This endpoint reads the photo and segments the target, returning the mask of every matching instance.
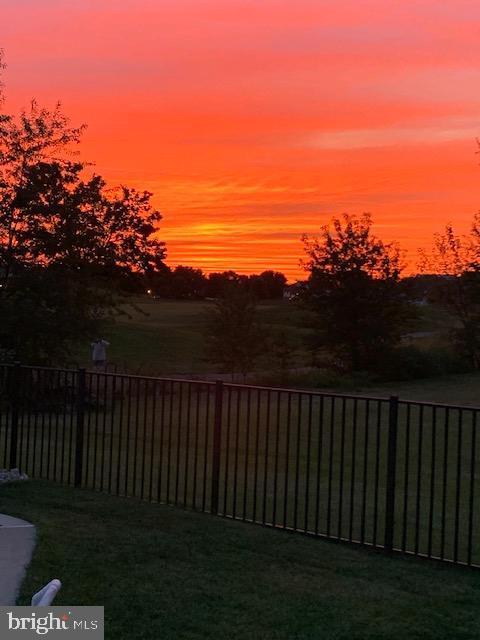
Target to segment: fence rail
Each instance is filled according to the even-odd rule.
[[[479,408],[351,395],[312,392],[232,384],[134,376],[103,372],[22,366],[0,364],[0,465],[19,468],[32,476],[121,495],[171,504],[255,523],[472,566],[480,567],[478,418]]]

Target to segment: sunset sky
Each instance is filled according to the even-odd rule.
[[[463,232],[480,205],[480,156],[476,155],[476,138],[480,133],[480,1],[471,0],[0,0],[0,46],[5,50],[7,110],[14,111],[34,97],[48,107],[60,99],[74,123],[88,123],[82,153],[112,185],[124,183],[151,190],[164,217],[161,236],[167,243],[169,264],[190,264],[211,271],[231,268],[246,273],[270,268],[281,269],[292,279],[300,276],[301,233],[312,234],[334,214],[371,212],[379,236],[400,241],[414,261],[417,247],[429,245],[432,234],[450,220]]]

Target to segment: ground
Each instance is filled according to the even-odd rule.
[[[0,492],[0,511],[29,520],[38,527],[38,546],[18,602],[25,605],[38,588],[56,576],[65,584],[55,604],[105,605],[106,638],[185,640],[205,638],[264,640],[400,640],[429,639],[462,640],[478,638],[480,623],[480,572],[409,559],[389,557],[373,552],[181,510],[37,481],[1,487]]]
[[[208,361],[204,350],[206,313],[213,303],[206,301],[187,301],[144,299],[132,300],[133,305],[125,305],[122,312],[106,331],[106,337],[112,343],[109,352],[109,359],[120,368],[136,373],[163,374],[201,373],[218,371],[218,366]],[[302,314],[291,304],[281,301],[263,302],[259,307],[259,319],[269,328],[276,327],[292,336],[294,341],[299,343],[306,330],[302,326]],[[85,349],[78,354],[79,362],[88,363],[89,349],[87,344]]]
[[[106,337],[111,343],[109,357],[113,369],[137,374],[166,376],[182,374],[190,377],[215,376],[219,367],[207,360],[204,348],[204,334],[205,314],[212,302],[204,301],[177,301],[146,299],[134,300],[134,306],[125,306],[124,311],[106,331]],[[266,327],[283,332],[298,348],[293,365],[297,372],[286,382],[281,380],[278,371],[260,373],[249,378],[248,382],[261,384],[318,390],[324,388],[368,395],[388,396],[392,394],[408,399],[450,403],[478,405],[480,401],[480,373],[446,376],[408,382],[391,382],[374,386],[363,379],[342,379],[340,384],[321,384],[322,375],[310,370],[311,358],[304,345],[304,339],[310,330],[305,328],[306,314],[289,301],[267,301],[259,304],[259,318]],[[429,345],[432,341],[431,335],[440,333],[449,329],[452,321],[443,311],[426,306],[420,309],[420,316],[410,328],[414,332],[428,335],[412,340],[416,344]],[[89,345],[78,353],[75,363],[89,366]],[[307,369],[303,375],[302,368]],[[266,363],[267,368],[272,364]]]

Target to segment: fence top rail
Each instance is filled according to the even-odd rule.
[[[298,389],[257,385],[251,385],[220,381],[225,388],[301,395],[302,396],[313,396],[336,399],[368,401],[379,403],[388,403],[392,396],[373,396],[361,394],[350,394],[326,391],[320,391],[308,389]],[[86,374],[90,376],[98,376],[108,378],[115,378],[132,379],[155,382],[181,383],[214,387],[218,381],[175,377],[149,376],[115,372],[90,370],[86,369]],[[401,399],[396,397],[400,406],[414,406],[438,409],[472,412],[480,411],[480,405],[473,405],[451,404],[417,400]],[[48,371],[61,373],[78,374],[79,368],[52,367],[39,365],[24,365],[20,363],[0,363],[0,368],[7,369],[18,367],[25,370],[38,371]]]
[[[357,400],[366,400],[374,402],[388,402],[390,398],[388,397],[381,397],[358,394],[349,394],[325,391],[320,391],[308,389],[298,389],[279,387],[275,387],[254,385],[250,385],[224,382],[224,386],[230,388],[248,389],[253,390],[268,391],[280,393],[285,393],[309,396],[318,396],[322,397],[346,399]]]
[[[192,384],[197,384],[207,386],[215,386],[216,382],[196,379],[180,378],[138,375],[118,372],[100,371],[88,369],[84,369],[87,375],[104,377],[125,378],[136,379],[148,381],[167,382],[174,382]],[[38,371],[46,371],[77,374],[80,369],[74,368],[51,367],[40,365],[27,365],[12,363],[0,363],[0,369],[12,369],[18,366],[23,370]]]
[[[52,367],[40,365],[24,365],[20,363],[14,362],[16,363],[0,363],[0,368],[5,369],[12,369],[19,368],[24,370],[37,371],[49,371],[57,373],[69,373],[76,374],[79,369],[75,369],[62,367]]]
[[[183,378],[178,378],[158,376],[148,376],[115,372],[98,371],[87,369],[85,374],[89,375],[106,377],[134,379],[145,381],[178,383],[195,384],[205,386],[215,386],[216,382],[204,380]]]
[[[475,412],[480,411],[480,405],[471,405],[451,404],[417,400],[399,399],[399,404],[406,406],[418,406],[431,408],[444,409],[448,409],[462,411],[471,411]]]
[[[299,394],[308,396],[311,395],[332,398],[346,399],[388,403],[393,397],[397,400],[399,404],[404,405],[429,407],[443,409],[449,409],[465,411],[480,411],[480,405],[468,405],[441,403],[429,401],[402,399],[395,395],[383,396],[374,396],[363,394],[350,394],[335,392],[311,390],[312,389],[295,389],[289,388],[249,385],[225,382],[223,386],[236,388],[277,392],[282,393]]]

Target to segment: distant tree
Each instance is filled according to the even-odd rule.
[[[251,296],[245,291],[241,289],[232,289],[222,297],[216,300],[211,308],[207,313],[206,324],[206,342],[208,358],[211,362],[221,365],[223,371],[233,374],[240,373],[244,378],[254,369],[258,359],[265,350],[265,332],[257,320],[256,306]]]
[[[142,290],[157,297],[175,299],[200,299],[204,298],[206,294],[207,280],[201,269],[180,265],[173,268],[173,269],[164,264],[162,269],[158,269],[152,273],[147,273],[143,282]]]
[[[220,273],[212,273],[207,277],[201,269],[180,265],[172,269],[163,264],[163,269],[158,269],[151,274],[147,274],[137,291],[149,291],[157,296],[176,299],[202,299],[206,297],[215,298],[222,297],[229,294],[234,290],[241,289],[249,293],[258,300],[282,298],[286,283],[286,278],[282,273],[273,271],[265,271],[260,274],[255,274],[248,276],[238,274],[232,270]]]
[[[396,245],[383,242],[372,234],[372,219],[367,213],[359,217],[345,214],[342,218],[334,218],[331,224],[322,226],[318,238],[303,238],[305,251],[308,258],[304,266],[309,275],[304,297],[311,309],[315,311],[315,329],[318,343],[329,351],[345,368],[353,370],[370,370],[375,367],[379,358],[399,341],[403,323],[409,313],[409,308],[399,282],[402,267],[399,249]]]
[[[443,307],[455,318],[458,326],[450,331],[459,351],[468,358],[474,368],[480,368],[480,213],[474,217],[469,236],[459,236],[451,224],[447,225],[443,233],[435,235],[432,252],[420,251],[420,268],[422,272],[436,274],[437,284],[431,295],[431,300]]]
[[[225,271],[223,272],[214,272],[209,274],[207,286],[207,296],[213,298],[222,297],[231,293],[232,290],[235,290],[244,285],[248,282],[248,277],[240,275],[233,271]]]
[[[205,297],[207,282],[205,275],[201,269],[179,265],[172,270],[171,275],[171,285],[173,297],[181,299],[197,299]]]
[[[221,297],[231,292],[232,289],[242,288],[258,300],[267,299],[281,298],[286,284],[286,278],[282,273],[270,270],[257,274],[253,274],[249,276],[239,274],[233,271],[227,271],[219,273],[214,272],[208,276],[207,291],[208,297],[216,298]]]
[[[285,275],[276,271],[268,270],[258,274],[255,274],[248,277],[248,285],[249,289],[256,298],[260,300],[267,299],[275,299],[282,298],[287,281]]]
[[[154,269],[145,271],[141,278],[137,288],[136,293],[150,295],[154,297],[171,297],[171,269],[164,263],[162,263]]]
[[[269,331],[268,342],[268,351],[273,369],[278,372],[280,381],[283,385],[287,380],[289,371],[294,366],[298,345],[292,334],[283,329],[274,329]]]
[[[132,282],[139,274],[159,269],[165,254],[164,244],[156,239],[161,214],[151,206],[151,194],[126,187],[115,190],[107,189],[105,181],[98,175],[87,176],[87,165],[72,157],[71,147],[80,141],[82,128],[72,128],[58,106],[52,111],[39,108],[34,101],[29,111],[22,112],[19,118],[4,116],[0,122],[0,311],[2,319],[0,330],[0,347],[4,355],[39,362],[54,362],[66,357],[75,343],[97,333],[102,322],[115,307],[119,295],[131,289]]]

